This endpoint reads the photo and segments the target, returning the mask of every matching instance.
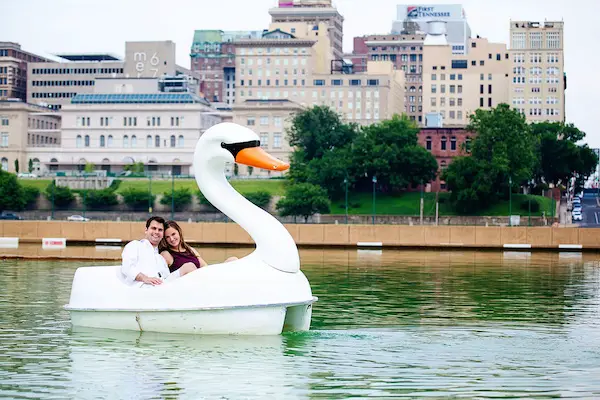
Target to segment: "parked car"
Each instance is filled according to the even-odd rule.
[[[22,178],[37,178],[37,175],[32,173],[19,173],[18,172],[17,177]]]
[[[90,218],[84,217],[80,215],[72,215],[67,218],[68,221],[73,221],[86,222],[90,220]]]
[[[23,218],[13,213],[2,213],[0,216],[0,220],[22,220]]]

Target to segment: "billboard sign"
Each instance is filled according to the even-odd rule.
[[[398,20],[423,20],[442,19],[440,20],[449,19],[457,19],[464,18],[464,14],[462,6],[458,4],[454,5],[438,5],[432,4],[430,5],[398,5],[397,8]]]

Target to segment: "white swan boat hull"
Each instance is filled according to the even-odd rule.
[[[245,267],[252,257],[233,262],[209,266],[158,286],[126,285],[120,276],[120,266],[102,267],[82,267],[77,270],[74,278],[70,301],[64,308],[70,312],[72,326],[107,329],[192,334],[276,335],[286,331],[305,331],[310,329],[313,302],[317,300],[312,294],[308,281],[301,271],[294,273],[283,273],[272,268]],[[270,290],[263,290],[266,282]]]

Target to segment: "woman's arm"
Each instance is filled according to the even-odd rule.
[[[172,265],[174,260],[173,259],[172,255],[166,250],[160,253],[160,254],[165,260],[167,264],[167,266],[171,266]]]
[[[192,250],[194,254],[198,259],[200,263],[200,266],[201,268],[206,266],[208,265],[206,261],[204,260],[203,259],[196,250],[190,247]]]

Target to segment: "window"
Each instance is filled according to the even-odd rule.
[[[314,85],[317,86],[324,86],[325,84],[325,80],[321,79],[315,79],[314,81]]]
[[[437,74],[432,74],[431,76],[431,80],[433,80],[433,81],[437,80]]]
[[[9,126],[9,119],[7,118],[2,118],[1,125],[4,126]]]
[[[100,147],[105,147],[105,137],[106,136],[102,135],[100,137]]]
[[[160,137],[161,136],[157,135],[155,137],[155,147],[160,147]]]
[[[150,135],[148,135],[146,141],[146,147],[150,148],[151,146],[152,148],[152,136]]]
[[[442,136],[441,141],[441,150],[447,150],[447,138],[444,136]]]
[[[452,136],[450,141],[451,145],[451,149],[452,151],[456,151],[456,137]],[[453,118],[452,114],[450,118]]]
[[[340,79],[333,79],[331,82],[333,86],[342,86],[342,82],[344,82]]]
[[[266,149],[268,148],[268,137],[269,137],[268,133],[262,132],[260,134],[260,147]]]
[[[435,93],[437,92],[436,87],[435,83],[434,85],[433,83],[431,86],[431,93]]]
[[[184,137],[183,135],[179,135],[178,138],[178,144],[177,146],[181,148],[185,147],[184,146]]]
[[[428,136],[426,139],[426,148],[427,150],[431,150],[432,148],[432,138]]]
[[[90,147],[90,137],[89,135],[85,135],[84,142],[84,146],[86,147]]]
[[[282,138],[282,134],[280,133],[274,133],[273,138],[273,148],[277,148],[277,149],[282,147],[281,138]]]
[[[1,160],[1,169],[5,171],[8,171],[8,159],[4,157]]]
[[[107,139],[107,147],[112,147],[113,143],[113,136],[111,135],[109,135]]]
[[[128,148],[129,146],[129,139],[128,135],[124,135],[123,140],[123,146],[124,148]]]
[[[479,105],[480,107],[484,107],[484,99],[482,96],[480,99],[480,103]]]
[[[82,137],[81,135],[77,135],[76,140],[76,146],[77,148],[81,148],[82,146]]]
[[[452,60],[451,67],[453,69],[466,69],[468,68],[468,64],[467,60]]]
[[[269,124],[269,117],[267,116],[261,116],[260,119],[260,125],[263,126],[268,126]]]
[[[359,79],[354,79],[350,80],[350,85],[353,86],[360,86],[361,84],[361,80]]]
[[[436,105],[436,98],[434,97],[431,98],[431,103],[430,103],[432,107],[435,107]]]
[[[0,134],[0,147],[8,147],[9,143],[9,134],[6,132],[4,132]]]
[[[379,84],[379,80],[377,79],[368,79],[367,81],[367,85],[370,86],[378,86]]]
[[[488,107],[492,107],[492,98],[488,98]]]
[[[526,47],[526,33],[524,32],[514,32],[512,36],[512,43],[511,48],[516,49],[525,49]]]
[[[280,117],[273,117],[273,122],[275,127],[281,127],[282,125],[282,118]]]
[[[247,120],[247,126],[254,126],[255,124],[255,118],[253,117],[248,117]]]
[[[170,147],[175,147],[176,145],[176,140],[175,135],[171,135],[170,138]]]
[[[529,36],[530,42],[530,47],[533,49],[541,49],[542,47],[542,33],[540,32],[530,32]]]

